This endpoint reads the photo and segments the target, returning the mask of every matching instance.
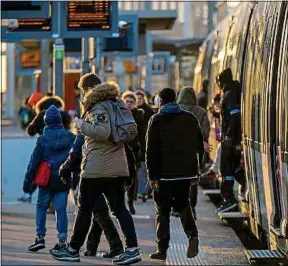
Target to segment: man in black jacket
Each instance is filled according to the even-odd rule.
[[[139,170],[144,164],[145,162],[145,137],[146,129],[144,119],[144,111],[137,108],[137,98],[134,93],[130,91],[126,91],[122,96],[122,98],[128,108],[132,113],[134,119],[137,125],[137,129],[138,133],[137,137],[132,140],[128,143],[132,150],[134,154],[136,160],[137,174]],[[138,189],[138,173],[135,179],[130,188],[127,192],[129,211],[133,216],[136,212],[134,205],[134,199],[138,200],[137,199]],[[146,199],[147,198],[143,198],[145,202]],[[146,197],[144,194],[143,197]]]
[[[241,153],[242,148],[241,141],[241,86],[238,81],[233,80],[232,72],[230,68],[229,68],[222,71],[217,78],[217,82],[223,91],[223,94],[221,108],[222,123],[221,130],[222,137],[221,152],[221,161],[220,165],[222,178],[221,193],[223,200],[223,204],[216,210],[219,212],[225,212],[230,211],[237,207],[237,203],[234,197],[233,192],[234,178],[236,177],[235,172],[240,163]],[[244,185],[244,178],[237,180],[241,185]]]
[[[190,184],[198,179],[199,167],[203,157],[204,150],[203,135],[199,124],[196,118],[192,113],[184,111],[179,105],[175,103],[176,97],[176,93],[173,89],[165,88],[159,94],[161,105],[160,112],[152,117],[149,123],[147,134],[146,155],[146,162],[150,184],[154,192],[154,198],[156,209],[156,231],[158,248],[156,253],[150,255],[150,259],[156,259],[165,260],[170,238],[169,229],[169,223],[171,208],[172,206],[178,212],[185,232],[189,240],[189,246],[187,252],[187,258],[194,258],[198,253],[198,231],[192,213],[189,198]]]

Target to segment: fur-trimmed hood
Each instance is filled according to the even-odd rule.
[[[118,84],[111,82],[107,83],[106,82],[96,86],[88,91],[84,96],[82,101],[81,102],[81,108],[82,114],[88,110],[89,110],[98,102],[118,97],[120,94],[120,89]]]
[[[62,111],[65,107],[65,104],[61,97],[57,96],[45,96],[36,104],[35,109],[36,113],[38,114],[42,111],[47,110],[50,106],[55,105],[56,108],[58,109],[62,109]]]

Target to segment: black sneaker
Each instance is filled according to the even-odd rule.
[[[131,251],[127,250],[123,253],[116,259],[113,259],[112,262],[118,265],[125,265],[134,264],[139,262],[143,259],[141,257],[138,249],[133,250],[135,251]]]
[[[222,213],[234,210],[237,206],[237,202],[233,201],[225,201],[227,202],[223,202],[222,204],[217,210],[218,213]]]
[[[45,248],[45,239],[43,238],[35,238],[35,242],[31,245],[28,248],[28,250],[32,252],[36,252],[40,250]]]
[[[54,247],[54,248],[49,250],[49,253],[52,254],[52,251],[55,250],[63,250],[67,248],[67,243],[64,241],[59,242],[61,241],[59,241]]]
[[[118,248],[120,249],[115,249],[111,250],[105,254],[103,254],[103,258],[113,258],[122,254],[123,252],[123,248]]]
[[[134,207],[134,203],[132,202],[128,202],[128,207],[131,214],[131,215],[135,215],[136,213],[136,211]]]
[[[149,255],[149,259],[156,260],[161,260],[165,261],[166,259],[166,252],[165,252],[158,250],[156,252]]]
[[[92,257],[96,256],[96,253],[98,252],[89,250],[86,249],[84,252],[84,256],[88,256]]]
[[[192,258],[196,257],[198,253],[199,241],[198,237],[191,237],[189,240],[189,245],[187,251],[187,258]]]
[[[80,261],[79,251],[73,251],[73,252],[68,249],[68,246],[67,248],[58,250],[51,250],[51,254],[54,259],[61,261],[77,262],[81,262]]]

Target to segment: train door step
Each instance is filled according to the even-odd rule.
[[[208,196],[209,195],[220,195],[221,194],[220,189],[204,189],[203,191],[204,195]]]
[[[248,214],[240,212],[231,212],[221,213],[222,212],[218,213],[218,216],[222,219],[220,220],[225,220],[234,219],[243,220],[248,219]]]
[[[271,263],[276,264],[280,263],[284,263],[284,265],[287,265],[288,261],[287,258],[278,251],[276,250],[246,250],[245,253],[249,262],[249,263],[253,264],[254,263]]]

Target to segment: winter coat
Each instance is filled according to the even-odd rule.
[[[78,177],[81,170],[82,152],[82,147],[85,141],[84,135],[80,133],[77,135],[69,154],[69,155],[65,162],[62,165],[62,167],[69,176],[71,176],[71,172],[73,172],[73,189],[76,189],[77,185],[78,185],[79,179]],[[129,170],[129,177],[127,180],[127,185],[129,185],[134,181],[136,177],[135,158],[132,149],[128,146],[130,145],[125,145],[125,151],[127,159]]]
[[[125,149],[123,144],[117,145],[113,144],[109,139],[111,132],[110,120],[108,110],[108,106],[107,99],[113,99],[120,95],[120,90],[118,84],[107,83],[103,83],[91,89],[85,94],[82,104],[82,113],[85,114],[83,123],[80,130],[85,137],[85,142],[82,148],[81,178],[105,178],[126,177],[129,175],[127,161],[125,154]]]
[[[51,164],[52,168],[52,173],[48,185],[47,189],[54,191],[62,191],[70,189],[68,185],[64,185],[60,178],[58,173],[61,165],[67,157],[72,146],[75,136],[61,125],[55,126],[45,126],[42,136],[38,137],[37,142],[30,159],[25,176],[24,184],[23,189],[25,193],[30,193],[36,173],[41,162],[45,161]]]
[[[43,130],[45,126],[44,119],[45,113],[48,108],[53,105],[57,108],[60,109],[64,109],[65,104],[63,100],[60,97],[56,96],[46,96],[40,100],[36,105],[35,109],[36,113],[36,117],[33,120],[28,126],[26,130],[26,131],[30,136],[34,136],[37,134],[41,135],[43,134]],[[67,111],[61,111],[60,112],[62,119],[62,123],[65,128],[68,129],[70,128],[71,119]]]
[[[224,94],[222,100],[221,106],[222,126],[221,130],[223,138],[227,136],[231,138],[233,142],[233,144],[237,145],[241,143],[241,84],[237,81],[233,81],[232,83],[224,87]]]
[[[198,100],[198,105],[202,108],[206,110],[206,109],[208,105],[208,96],[206,92],[202,90],[203,91],[199,92],[197,96]]]
[[[137,129],[138,133],[137,137],[132,140],[129,142],[129,146],[131,147],[134,154],[136,160],[138,164],[145,161],[145,137],[146,131],[144,119],[144,111],[140,109],[136,108],[135,108],[131,111],[137,125]]]
[[[185,111],[176,103],[170,103],[162,107],[159,113],[154,115],[149,122],[146,139],[146,162],[148,174],[150,180],[171,179],[186,178],[196,176],[198,173],[198,165],[197,152],[199,155],[199,162],[201,166],[204,150],[203,137],[201,128],[196,118],[192,113]]]
[[[178,97],[177,102],[181,107],[181,108],[194,114],[199,122],[203,132],[204,138],[205,141],[208,142],[210,130],[210,122],[208,118],[207,111],[201,107],[197,106],[197,101],[196,97],[195,92],[192,87],[186,87],[181,90],[181,91]]]
[[[147,129],[150,118],[154,115],[154,111],[153,110],[148,104],[144,102],[144,104],[140,106],[138,106],[138,108],[144,110],[144,124],[147,131]]]

